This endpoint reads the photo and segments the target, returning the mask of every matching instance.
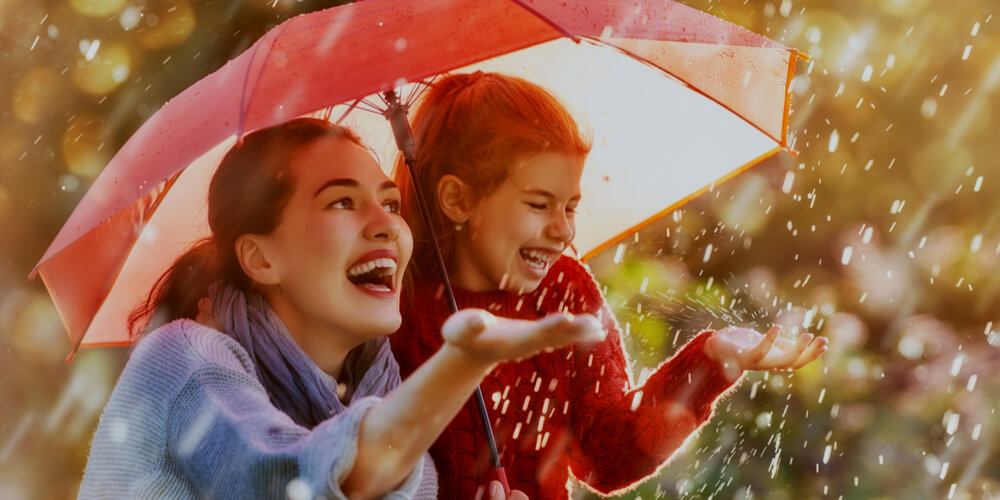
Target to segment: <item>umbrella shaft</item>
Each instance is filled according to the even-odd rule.
[[[390,106],[385,112],[393,131],[398,146],[404,157],[404,162],[408,171],[420,211],[422,220],[427,230],[437,262],[440,276],[444,287],[450,311],[454,314],[458,309],[432,219],[429,207],[423,195],[423,189],[415,172],[416,156],[416,147],[407,118],[407,108],[400,104],[398,96],[393,91],[389,91],[384,94]],[[501,468],[498,451],[488,411],[481,388],[477,386],[474,394],[481,422],[485,432],[493,466],[497,468]]]

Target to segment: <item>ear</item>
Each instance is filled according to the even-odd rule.
[[[442,211],[453,223],[462,224],[466,222],[470,217],[469,213],[473,205],[471,194],[471,189],[465,182],[455,175],[447,174],[440,179],[437,186],[437,196],[438,204]]]
[[[266,248],[266,242],[261,236],[245,234],[238,237],[235,243],[235,250],[236,256],[244,272],[252,281],[264,285],[275,285],[280,282],[279,275],[275,267],[267,255]]]

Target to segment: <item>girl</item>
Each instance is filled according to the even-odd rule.
[[[538,322],[499,321],[481,310],[452,315],[442,330],[447,341],[402,385],[385,337],[399,327],[399,289],[412,249],[412,236],[399,214],[400,193],[351,131],[320,120],[301,119],[252,133],[227,153],[213,178],[208,196],[208,216],[212,236],[181,257],[161,278],[147,302],[129,318],[133,334],[161,320],[174,320],[145,336],[136,347],[99,421],[80,491],[81,498],[122,498],[145,497],[312,498],[435,497],[437,487],[436,472],[424,453],[495,362],[599,335],[597,319],[555,315]],[[187,319],[198,314],[197,300],[208,295],[224,334]]]
[[[826,341],[807,334],[774,349],[777,327],[764,336],[742,328],[701,332],[638,387],[631,384],[617,324],[593,277],[580,262],[561,254],[574,239],[574,210],[580,198],[580,180],[589,145],[566,110],[546,90],[521,79],[479,72],[446,77],[433,85],[412,121],[419,152],[415,169],[434,213],[434,221],[459,306],[485,309],[500,316],[534,319],[556,311],[595,314],[602,318],[607,340],[595,345],[576,345],[516,362],[503,363],[481,383],[511,484],[534,498],[566,498],[570,472],[601,494],[622,490],[655,473],[692,433],[711,417],[714,404],[748,369],[797,369],[822,354]],[[391,341],[404,375],[415,371],[444,343],[437,331],[448,314],[426,230],[412,201],[415,195],[405,169],[397,165],[396,182],[403,188],[404,216],[415,232],[414,291],[402,304],[404,324]],[[431,451],[445,484],[455,485],[441,497],[468,498],[489,473],[479,421],[470,405],[454,419]]]

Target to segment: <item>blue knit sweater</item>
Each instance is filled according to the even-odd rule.
[[[144,337],[136,346],[101,416],[92,445],[78,497],[87,498],[345,498],[339,486],[351,469],[356,456],[359,425],[364,414],[379,400],[374,396],[353,401],[347,409],[310,430],[295,424],[289,416],[274,407],[256,376],[249,355],[237,342],[226,335],[187,319],[171,322]],[[396,491],[388,493],[387,498],[434,498],[437,491],[437,476],[429,457],[425,455]]]

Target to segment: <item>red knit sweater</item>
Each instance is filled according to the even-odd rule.
[[[515,362],[500,363],[480,384],[492,418],[499,450],[511,487],[525,492],[532,499],[568,499],[567,484],[569,472],[600,493],[611,493],[628,487],[655,473],[690,435],[712,416],[714,402],[733,384],[724,376],[721,365],[704,355],[702,347],[710,332],[700,333],[654,372],[641,387],[632,388],[618,326],[592,276],[579,261],[561,256],[536,291],[522,296],[498,291],[478,293],[454,289],[459,308],[481,308],[503,317],[535,319],[560,310],[598,315],[607,331],[607,338],[598,344],[576,345]],[[471,400],[449,425],[430,451],[440,473],[440,498],[471,499],[493,476],[487,447],[475,403]],[[390,339],[405,378],[443,345],[440,328],[449,313],[442,285],[435,283],[415,283],[411,301],[403,300],[403,327]]]

